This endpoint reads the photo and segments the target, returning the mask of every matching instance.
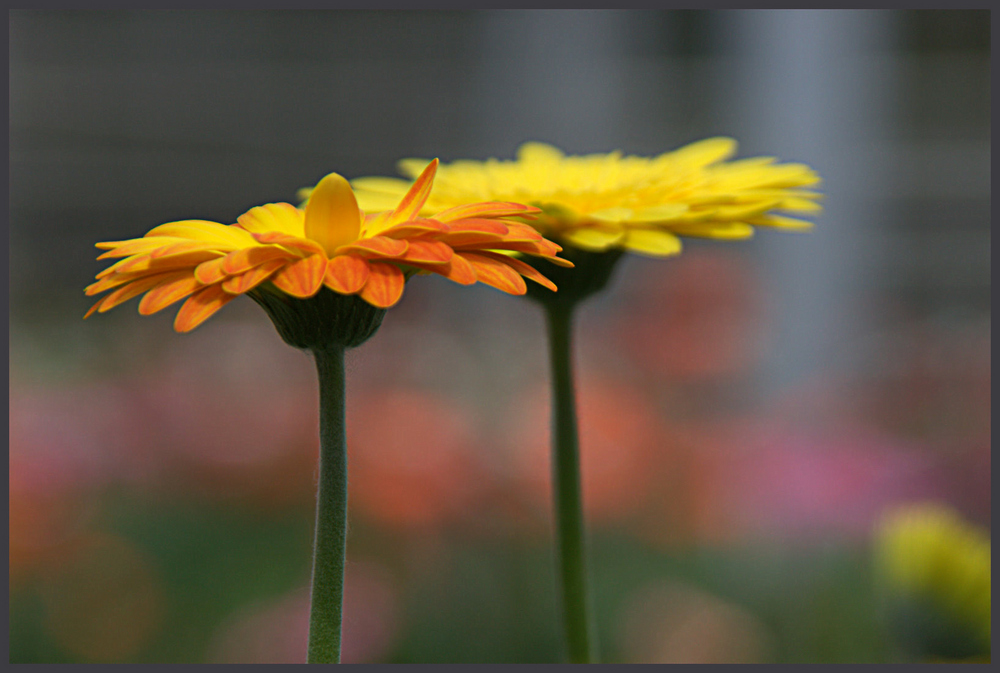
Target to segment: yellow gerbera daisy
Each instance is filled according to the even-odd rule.
[[[928,656],[960,658],[989,654],[991,633],[991,541],[987,530],[967,522],[953,509],[934,503],[918,503],[899,507],[887,512],[878,524],[875,537],[875,566],[877,580],[899,615],[907,616],[915,611],[933,611],[933,618],[918,620],[911,617],[899,620],[904,627],[922,626],[913,632],[903,634]]]
[[[173,325],[178,332],[189,332],[241,293],[272,291],[302,299],[316,295],[324,287],[344,295],[356,294],[376,308],[388,308],[400,300],[407,277],[414,273],[436,273],[465,286],[479,281],[515,295],[527,292],[522,275],[554,291],[556,286],[532,267],[506,253],[511,251],[543,257],[564,267],[571,264],[554,256],[563,248],[545,239],[531,226],[504,218],[532,218],[539,209],[512,202],[453,203],[430,218],[423,217],[439,163],[434,159],[387,209],[361,209],[348,181],[334,172],[321,180],[304,210],[283,202],[254,207],[229,225],[197,219],[162,224],[138,239],[98,243],[95,247],[108,250],[97,259],[123,258],[97,275],[97,281],[85,289],[88,296],[114,289],[95,304],[86,315],[106,311],[144,292],[138,311],[147,316],[185,298]]]
[[[556,148],[536,141],[522,144],[515,160],[457,161],[440,167],[434,188],[424,207],[428,212],[475,200],[515,201],[535,205],[543,211],[531,224],[545,235],[577,248],[595,252],[618,249],[659,257],[677,254],[681,249],[680,236],[726,239],[749,238],[755,225],[799,230],[809,228],[812,223],[774,212],[817,214],[819,194],[809,189],[820,182],[818,175],[805,164],[779,162],[769,156],[730,161],[738,146],[734,139],[721,137],[707,139],[655,157],[626,156],[619,152],[569,157]],[[384,209],[410,187],[410,181],[384,177],[363,177],[352,182],[362,208]],[[399,162],[400,171],[412,179],[426,167],[428,160],[406,159]],[[300,196],[307,199],[311,190],[301,190]]]

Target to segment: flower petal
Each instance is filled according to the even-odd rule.
[[[474,268],[479,281],[513,295],[522,295],[526,293],[527,289],[523,278],[506,263],[481,254],[464,252],[459,255],[466,259]]]
[[[393,211],[390,220],[393,224],[405,222],[416,218],[429,197],[438,165],[438,159],[434,159],[424,169]]]
[[[163,236],[169,236],[189,239],[219,244],[226,251],[253,244],[249,233],[238,227],[227,226],[216,222],[197,220],[186,220],[168,223],[158,226],[148,232],[144,237]]]
[[[267,232],[260,234],[252,234],[252,238],[257,242],[263,244],[280,245],[286,248],[301,251],[307,255],[316,254],[325,254],[324,248],[318,243],[307,238],[298,237],[278,232]]]
[[[322,254],[316,254],[287,265],[276,274],[272,279],[273,284],[288,295],[299,298],[307,298],[316,294],[322,286],[327,266],[327,260]]]
[[[441,264],[424,264],[416,262],[407,262],[410,266],[440,275],[452,281],[462,285],[471,285],[477,282],[477,277],[476,272],[472,264],[456,252],[447,263]]]
[[[360,256],[352,255],[339,255],[328,261],[324,279],[324,284],[332,290],[342,294],[354,294],[364,287],[369,278],[370,270],[368,261]]]
[[[537,207],[511,202],[482,202],[478,203],[466,204],[447,209],[435,215],[434,219],[445,223],[468,218],[486,218],[525,215],[541,212]]]
[[[422,241],[417,240],[409,242],[409,246],[405,254],[399,257],[400,261],[408,263],[414,262],[428,264],[442,264],[448,262],[453,256],[453,249],[448,245],[442,242],[436,241]]]
[[[191,331],[237,296],[224,291],[220,285],[212,285],[191,295],[179,310],[174,322],[174,329],[178,332],[182,333]]]
[[[403,255],[408,249],[407,241],[390,238],[385,236],[374,236],[376,237],[361,239],[346,245],[340,246],[336,251],[337,255],[353,252],[384,257],[397,257]]]
[[[175,243],[189,241],[190,239],[175,237],[156,237],[147,237],[123,241],[99,243],[95,246],[102,249],[108,249],[108,251],[98,256],[97,259],[120,258],[140,254],[150,253],[154,250]]]
[[[512,268],[515,271],[523,276],[532,280],[553,291],[557,291],[557,286],[536,269],[528,264],[514,257],[486,251],[480,251],[474,254],[493,259]]]
[[[202,287],[191,271],[178,274],[176,278],[167,279],[161,282],[154,288],[145,294],[139,305],[139,313],[143,315],[151,315],[192,294]]]
[[[265,281],[277,271],[287,264],[287,260],[283,259],[273,259],[263,263],[256,267],[244,273],[226,279],[222,284],[223,290],[231,294],[242,294],[248,292],[261,283]]]
[[[399,301],[405,285],[405,277],[402,271],[392,263],[370,263],[370,276],[360,294],[365,301],[379,308],[389,308]]]
[[[304,237],[304,212],[287,203],[271,203],[253,208],[238,217],[237,222],[240,227],[252,233],[265,233],[271,231],[279,232],[298,237]]]
[[[355,196],[348,181],[337,173],[331,173],[323,178],[313,190],[306,205],[304,219],[304,233],[307,238],[320,244],[328,256],[332,257],[336,248],[357,239],[360,231],[362,216]]]
[[[224,259],[221,269],[227,275],[236,275],[244,273],[265,262],[278,259],[289,260],[295,259],[298,255],[275,245],[257,246],[234,251],[229,253]]]
[[[223,267],[226,261],[226,257],[220,257],[218,258],[204,262],[195,267],[194,272],[195,277],[204,285],[210,285],[222,281],[227,277]]]
[[[681,240],[673,234],[666,231],[654,229],[632,229],[627,232],[622,245],[630,251],[656,257],[664,257],[679,254],[681,250]]]
[[[433,219],[419,219],[398,224],[381,231],[382,235],[394,238],[407,238],[426,234],[445,233],[452,231],[448,225]]]
[[[185,271],[172,273],[152,275],[135,281],[119,289],[105,297],[98,311],[103,313],[156,286],[165,281],[169,281],[175,278],[187,275]]]
[[[625,237],[625,229],[607,229],[592,227],[581,227],[566,231],[561,235],[565,240],[575,246],[586,250],[597,251],[603,251],[619,243]]]

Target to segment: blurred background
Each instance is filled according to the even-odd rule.
[[[885,510],[901,502],[943,501],[980,526],[990,527],[990,14],[984,11],[555,11],[10,12],[10,658],[12,662],[291,662],[304,660],[317,435],[317,387],[311,359],[285,345],[254,302],[238,299],[190,335],[172,332],[173,310],[139,318],[132,304],[84,322],[84,288],[101,268],[93,243],[140,236],[158,223],[191,218],[231,222],[252,205],[288,200],[327,173],[393,176],[400,157],[511,158],[521,141],[542,139],[575,154],[611,150],[651,156],[712,135],[738,138],[741,157],[765,154],[810,164],[824,177],[825,211],[807,235],[764,230],[745,243],[687,241],[683,255],[666,260],[627,257],[607,290],[580,311],[577,349],[584,480],[603,661],[897,661],[916,657],[892,637],[871,563],[872,527]],[[350,506],[344,660],[358,662],[547,662],[561,659],[548,493],[547,363],[541,312],[527,300],[429,277],[412,282],[375,337],[348,355]]]

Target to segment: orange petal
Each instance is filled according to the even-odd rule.
[[[480,251],[475,254],[493,259],[501,263],[509,266],[515,271],[523,276],[528,278],[555,292],[558,287],[536,269],[528,264],[514,257],[486,251]]]
[[[526,285],[522,277],[507,264],[492,258],[474,253],[461,253],[461,256],[471,263],[475,270],[479,281],[505,292],[516,295],[524,295],[527,290]]]
[[[398,257],[404,254],[408,248],[408,243],[405,241],[391,238],[384,236],[377,236],[370,238],[362,239],[346,245],[340,246],[337,250],[338,255],[350,252],[357,252],[365,254],[374,254],[383,257]]]
[[[494,243],[489,243],[478,245],[469,245],[461,246],[461,250],[489,249],[514,251],[529,254],[546,257],[546,258],[553,257],[562,250],[561,246],[544,239],[540,241],[523,242],[517,241],[501,241]],[[453,245],[457,250],[460,246]]]
[[[402,271],[393,264],[383,263],[370,263],[370,276],[360,294],[365,301],[379,308],[388,308],[398,302],[403,292],[405,281],[405,277]]]
[[[331,289],[342,294],[352,294],[358,292],[368,280],[370,274],[369,263],[364,258],[353,255],[338,255],[328,262],[325,275],[324,284]]]
[[[451,231],[451,227],[438,221],[431,219],[419,219],[395,225],[380,232],[382,235],[394,238],[408,238],[429,233],[443,232],[442,233]]]
[[[316,294],[322,286],[328,262],[323,254],[316,254],[287,265],[274,276],[272,280],[273,284],[288,295],[300,298],[307,298]]]
[[[437,241],[417,241],[409,241],[409,246],[405,254],[398,259],[407,263],[414,262],[428,264],[440,264],[448,262],[454,254],[452,248],[447,244]]]
[[[335,250],[340,246],[357,239],[360,231],[362,215],[349,182],[339,174],[331,173],[323,178],[312,191],[305,208],[304,223],[304,232],[306,237],[320,244],[327,255],[333,256]]]
[[[259,246],[233,251],[226,256],[222,266],[222,271],[229,275],[238,275],[244,273],[265,262],[278,259],[287,260],[295,259],[297,255],[277,246],[271,245],[269,246]]]
[[[390,220],[393,224],[400,223],[415,219],[426,202],[430,194],[438,165],[438,159],[433,159],[417,178],[392,213]]]
[[[482,202],[480,203],[466,204],[448,209],[435,215],[434,219],[444,222],[448,222],[468,218],[483,218],[525,215],[541,212],[539,208],[511,202]]]
[[[98,311],[103,313],[154,287],[166,279],[169,280],[168,276],[173,276],[177,274],[156,274],[158,275],[148,276],[133,282],[104,297]]]
[[[221,257],[200,264],[195,268],[194,273],[195,277],[204,285],[210,285],[221,281],[226,278],[226,274],[223,268],[227,257]]]
[[[517,222],[505,221],[504,222],[508,229],[508,237],[516,239],[531,240],[536,241],[544,238],[537,230],[529,225]]]
[[[283,259],[272,259],[242,274],[228,278],[222,283],[223,290],[231,294],[241,294],[249,291],[266,280],[273,274],[287,264],[287,260]]]
[[[109,268],[118,273],[155,272],[187,267],[193,268],[203,262],[218,257],[222,253],[212,250],[197,250],[163,257],[154,258],[149,254],[128,258]],[[100,276],[109,270],[106,269]]]
[[[471,285],[477,282],[477,277],[476,272],[472,264],[458,254],[454,254],[446,264],[427,264],[408,262],[411,266],[438,274],[454,282],[464,285]]]
[[[258,243],[279,245],[289,248],[299,250],[309,255],[314,254],[321,254],[325,253],[324,248],[316,242],[309,239],[292,236],[278,232],[268,232],[261,234],[254,233],[252,236]]]
[[[151,274],[138,273],[140,274],[114,274],[101,278],[85,288],[85,295],[91,296],[120,285],[144,278]]]
[[[83,319],[87,319],[92,315],[99,310],[106,298],[107,297],[103,297],[94,304],[91,307],[87,312],[83,318]]]
[[[454,248],[465,247],[492,247],[492,244],[504,242],[505,238],[503,234],[471,231],[467,232],[447,233],[436,238],[441,241]]]
[[[139,313],[143,315],[151,315],[192,294],[204,286],[200,284],[191,272],[183,272],[174,277],[165,279],[152,289],[144,296],[139,305]]]
[[[184,333],[192,330],[237,296],[225,292],[220,285],[213,285],[201,290],[189,297],[179,310],[174,322],[174,328],[177,332]]]
[[[497,220],[478,218],[468,218],[456,221],[451,224],[451,231],[456,233],[461,232],[480,232],[507,235],[509,230],[505,223]]]

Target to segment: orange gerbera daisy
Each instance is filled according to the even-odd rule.
[[[97,275],[97,281],[86,288],[88,296],[114,289],[95,304],[85,317],[108,310],[144,292],[138,312],[150,315],[186,298],[173,323],[178,332],[191,331],[239,294],[275,292],[304,300],[317,294],[324,287],[343,295],[356,294],[376,308],[388,308],[400,300],[407,278],[416,273],[436,273],[465,286],[479,281],[511,294],[525,294],[524,276],[554,291],[557,287],[532,267],[509,254],[515,252],[539,256],[566,267],[572,264],[555,256],[563,248],[542,237],[533,227],[503,218],[530,218],[540,209],[511,202],[484,202],[453,206],[429,218],[418,216],[429,196],[438,164],[436,159],[427,166],[393,210],[366,214],[361,211],[348,181],[334,172],[318,182],[304,210],[285,202],[254,207],[229,225],[199,219],[162,224],[138,239],[99,243],[95,246],[108,251],[97,259],[123,258]]]

